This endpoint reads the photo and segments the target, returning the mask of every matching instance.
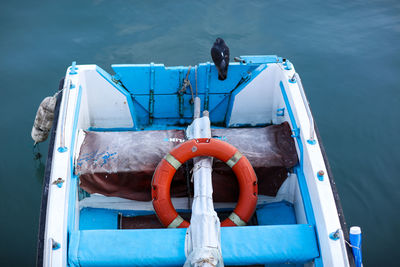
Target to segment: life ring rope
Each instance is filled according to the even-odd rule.
[[[154,209],[159,219],[163,225],[169,228],[181,228],[188,227],[189,223],[180,216],[173,207],[170,196],[170,190],[171,182],[176,171],[184,162],[195,157],[202,156],[209,156],[214,157],[226,163],[233,170],[237,177],[240,189],[239,198],[238,202],[234,210],[227,219],[222,222],[220,226],[244,226],[252,216],[256,208],[258,188],[256,175],[248,159],[243,155],[233,146],[226,142],[216,139],[201,138],[199,139],[193,139],[185,142],[176,147],[160,161],[154,173],[152,181],[152,200]]]

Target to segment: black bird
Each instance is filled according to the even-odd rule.
[[[227,74],[229,63],[229,56],[230,54],[229,49],[225,42],[222,38],[217,38],[212,48],[211,49],[211,55],[214,63],[218,71],[218,79],[220,80],[224,80],[227,78]]]

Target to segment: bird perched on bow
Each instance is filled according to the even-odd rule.
[[[224,80],[227,78],[227,74],[229,63],[229,56],[230,54],[229,49],[225,42],[222,38],[217,38],[212,48],[211,49],[211,55],[214,63],[218,71],[218,79],[220,80]]]

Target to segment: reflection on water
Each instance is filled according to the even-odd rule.
[[[43,184],[44,176],[45,165],[43,162],[43,156],[41,152],[40,151],[40,144],[36,144],[35,146],[34,144],[32,151],[32,155],[34,163],[35,169],[35,175],[37,179],[40,184]]]
[[[394,237],[400,226],[400,215],[396,208],[400,202],[398,171],[400,141],[397,136],[400,129],[398,118],[400,111],[400,91],[398,79],[400,68],[400,1],[373,0],[355,1],[256,1],[125,1],[38,1],[3,1],[0,11],[0,77],[2,92],[0,107],[1,138],[3,142],[0,157],[0,178],[1,214],[8,214],[0,220],[1,238],[8,241],[0,244],[0,262],[5,265],[34,266],[38,217],[47,143],[40,146],[44,157],[34,160],[31,148],[30,131],[37,108],[42,98],[55,92],[60,78],[64,75],[67,66],[74,60],[82,64],[97,64],[109,71],[111,63],[164,63],[168,65],[192,65],[210,60],[210,48],[216,37],[223,37],[229,45],[232,57],[247,54],[276,54],[289,58],[300,74],[331,163],[347,220],[351,224],[361,225],[364,234],[363,251],[366,266],[396,266],[397,244]]]
[[[34,144],[32,148],[33,159],[36,161],[37,161],[41,162],[42,158],[42,155],[40,151],[40,147],[39,144]]]
[[[39,184],[43,184],[44,177],[45,165],[40,158],[39,160],[35,160],[35,175],[37,179]]]

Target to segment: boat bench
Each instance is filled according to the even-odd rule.
[[[183,266],[186,259],[184,249],[186,229],[143,229],[139,230],[87,230],[71,232],[69,240],[68,263],[72,266]],[[225,265],[241,265],[264,264],[291,263],[299,264],[309,262],[319,256],[315,231],[313,226],[306,224],[299,224],[295,225],[254,226],[240,227],[221,227],[221,242],[222,254]]]

